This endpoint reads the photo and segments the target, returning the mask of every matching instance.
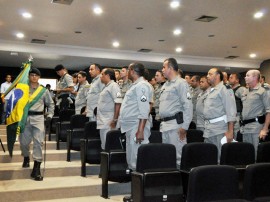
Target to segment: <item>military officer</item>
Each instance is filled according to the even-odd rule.
[[[166,81],[166,79],[163,74],[161,70],[158,70],[155,75],[155,79],[157,83],[156,88],[154,90],[154,102],[153,106],[155,110],[155,114],[156,114],[155,118],[158,122],[160,119],[159,110],[159,106],[160,102],[159,101],[161,90],[161,89],[163,85]]]
[[[240,132],[240,119],[242,115],[241,116],[243,106],[242,105],[241,97],[244,91],[245,91],[245,87],[241,86],[240,83],[240,78],[241,78],[240,74],[236,73],[232,73],[229,78],[229,83],[231,87],[234,92],[234,93],[236,104],[237,113],[236,117],[236,121],[234,125],[234,136],[235,140],[237,137],[237,133]]]
[[[177,157],[176,161],[178,166],[180,166],[182,148],[186,142],[186,130],[188,130],[192,117],[193,108],[192,104],[191,97],[189,90],[189,86],[186,80],[183,79],[178,76],[178,66],[177,61],[173,58],[169,58],[164,61],[162,71],[167,80],[161,89],[159,112],[161,119],[160,131],[162,132],[162,143],[169,143],[175,145],[177,153]]]
[[[243,141],[252,143],[255,147],[255,151],[257,151],[257,147],[259,142],[259,138],[263,139],[267,136],[270,119],[270,98],[269,91],[262,87],[259,82],[260,78],[260,72],[257,70],[249,70],[246,74],[245,80],[248,87],[243,93],[241,98],[243,105],[242,118],[243,116]]]
[[[86,79],[86,72],[82,71],[80,71],[77,76],[79,85],[78,86],[77,92],[74,94],[76,95],[75,100],[75,113],[77,114],[81,114],[81,112],[82,108],[86,106],[86,99],[89,88],[89,84],[87,80]]]
[[[197,127],[195,128],[198,130],[204,131],[205,124],[203,112],[204,108],[204,101],[206,98],[210,90],[210,84],[209,84],[206,76],[202,76],[200,79],[200,89],[203,91],[198,95],[197,99],[196,108],[196,113],[197,117],[196,124]]]
[[[116,81],[115,74],[114,70],[110,68],[106,68],[102,70],[100,79],[103,84],[105,84],[104,88],[101,92],[99,97],[97,111],[97,129],[100,129],[101,148],[104,150],[105,149],[106,137],[108,131],[112,129],[115,129],[117,124],[118,120],[119,113],[122,100],[120,94],[120,90],[119,85],[114,81]]]
[[[71,75],[69,75],[65,67],[61,64],[60,64],[55,67],[55,69],[56,73],[61,77],[59,80],[56,91],[56,97],[61,101],[56,103],[59,103],[60,110],[67,109],[68,109],[69,105],[68,97],[73,90],[74,88],[73,80]]]
[[[145,70],[143,64],[139,63],[133,63],[129,65],[129,69],[128,73],[129,77],[133,82],[132,86],[130,88],[127,92],[122,103],[120,111],[120,118],[121,132],[126,134],[126,151],[127,161],[129,169],[136,170],[137,152],[140,145],[149,143],[148,139],[150,135],[150,120],[149,116],[150,110],[150,103],[153,95],[152,88],[150,88],[149,83],[143,78]]]
[[[100,78],[101,66],[98,64],[91,64],[89,68],[89,72],[92,79],[91,85],[87,96],[87,104],[85,112],[86,116],[89,117],[89,121],[96,121],[96,117],[94,114],[94,110],[97,106],[98,101],[100,93],[104,87],[105,85],[101,82]]]
[[[30,106],[26,123],[24,131],[19,137],[21,150],[24,157],[24,161],[22,167],[26,168],[30,166],[29,163],[29,158],[30,154],[29,149],[30,144],[33,140],[33,154],[34,166],[31,175],[32,178],[37,181],[42,181],[43,179],[40,172],[40,166],[43,160],[42,151],[42,147],[45,136],[44,117],[44,112],[43,112],[45,104],[48,108],[47,121],[50,121],[54,113],[54,103],[50,95],[50,92],[44,87],[39,84],[38,81],[41,75],[40,71],[36,68],[32,68],[29,72],[29,86],[30,88],[29,93],[30,99],[33,98],[33,101],[30,102]],[[36,100],[34,99],[40,97]]]
[[[122,99],[124,99],[126,93],[131,86],[132,85],[132,81],[128,78],[128,68],[129,67],[125,66],[123,67],[122,68],[120,74],[121,78],[123,82],[120,84],[119,84],[121,92]]]
[[[218,149],[218,155],[220,158],[221,150],[221,140],[225,135],[227,142],[231,142],[233,139],[233,131],[234,123],[236,120],[236,108],[234,94],[232,89],[227,89],[223,82],[223,75],[221,71],[217,68],[213,68],[208,71],[207,80],[211,84],[211,88],[209,93],[204,102],[204,109],[205,127],[204,134],[205,142],[212,143],[216,145]]]
[[[191,79],[191,88],[192,86],[191,92],[193,107],[193,116],[192,121],[196,124],[197,124],[196,109],[197,98],[199,94],[202,90],[200,88],[200,76],[196,75],[193,75]]]

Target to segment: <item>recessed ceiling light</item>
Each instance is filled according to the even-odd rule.
[[[74,33],[79,34],[83,33],[80,31],[75,31]]]
[[[157,41],[161,42],[164,42],[166,40],[163,39],[161,39]]]
[[[96,7],[95,6],[93,10],[96,15],[99,15],[103,13],[103,11],[101,7],[97,6]]]
[[[254,18],[258,19],[262,17],[263,17],[264,13],[260,11],[261,12],[257,12],[254,14]]]
[[[232,46],[232,48],[237,48],[237,46]]]
[[[251,58],[255,58],[257,55],[254,53],[252,53],[248,56]]]
[[[215,35],[214,34],[210,34],[210,35],[207,36],[209,37],[214,37]]]
[[[144,28],[142,27],[136,27],[136,29],[141,30]]]
[[[177,52],[182,52],[182,48],[178,47],[174,50]]]
[[[22,15],[23,17],[28,19],[31,18],[32,18],[32,14],[28,12],[26,12],[22,13]]]
[[[120,45],[118,41],[114,41],[112,45],[114,46],[112,47],[119,47],[119,45]]]
[[[179,7],[180,5],[179,1],[173,0],[172,2],[171,0],[170,7],[174,9]]]
[[[24,34],[22,33],[18,33],[16,34],[17,38],[24,38]]]
[[[176,29],[173,31],[174,35],[180,35],[181,34],[181,30],[180,29]]]

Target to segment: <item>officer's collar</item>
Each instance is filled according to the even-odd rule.
[[[100,74],[98,75],[92,79],[92,82],[100,78],[101,75]]]
[[[260,88],[261,86],[261,84],[259,83],[255,86],[253,87],[255,88],[249,88],[249,90],[254,90],[252,89],[256,90]]]
[[[224,85],[223,81],[221,81],[221,82],[216,85],[217,86],[211,87],[210,93],[211,92],[215,89],[217,89]]]
[[[112,80],[106,84],[106,87],[110,85],[110,84],[114,82],[114,80]]]
[[[138,78],[134,83],[135,84],[139,83],[139,82],[144,80],[144,78],[142,76]]]
[[[177,76],[176,76],[172,79],[167,81],[171,82],[169,83],[173,83],[178,79],[180,78]]]

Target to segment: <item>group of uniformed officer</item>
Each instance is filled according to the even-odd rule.
[[[140,63],[132,63],[127,67],[123,67],[120,73],[122,81],[117,83],[114,70],[109,68],[101,69],[100,65],[92,64],[88,70],[92,78],[92,83],[88,85],[85,72],[79,72],[79,85],[75,101],[76,111],[86,114],[90,121],[97,121],[97,127],[100,131],[102,149],[105,149],[106,135],[109,130],[120,128],[122,133],[126,133],[126,142],[127,162],[130,169],[136,169],[137,151],[140,145],[149,143],[150,130],[152,123],[151,109],[155,107],[156,120],[160,122],[160,130],[162,134],[162,142],[175,145],[177,153],[176,165],[180,166],[182,148],[186,141],[187,131],[196,112],[195,122],[198,129],[204,132],[205,142],[213,143],[218,147],[219,155],[221,150],[221,139],[225,136],[227,142],[232,142],[239,130],[243,135],[243,141],[252,143],[256,150],[259,142],[259,138],[264,139],[268,133],[268,129],[270,121],[270,92],[268,86],[260,84],[260,72],[256,70],[251,70],[246,73],[245,79],[247,87],[240,87],[240,76],[232,73],[229,78],[228,85],[224,85],[223,74],[219,69],[215,68],[210,69],[207,75],[200,78],[194,77],[195,82],[199,81],[200,91],[198,89],[198,84],[190,86],[187,81],[179,76],[177,61],[173,58],[169,58],[163,61],[162,71],[157,71],[156,76],[157,86],[153,87],[145,78],[146,68]],[[43,105],[48,105],[48,118],[53,116],[53,103],[50,95],[47,91],[30,109],[25,132],[20,137],[21,148],[24,159],[23,167],[29,167],[29,150],[28,146],[31,139],[34,139],[33,155],[35,163],[32,176],[36,180],[43,180],[39,169],[42,158],[41,146],[44,136],[44,125],[41,113]],[[73,89],[72,80],[62,65],[58,65],[55,69],[61,77],[57,91],[63,101]],[[30,83],[30,96],[38,86],[39,70],[33,69],[29,73]],[[193,88],[197,93],[195,102]],[[83,106],[86,106],[85,110],[81,110]],[[63,109],[67,106],[63,104]]]

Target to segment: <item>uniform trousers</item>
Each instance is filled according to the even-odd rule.
[[[221,134],[219,134],[211,137],[205,138],[204,142],[207,143],[211,143],[217,146],[218,152],[218,162],[219,162],[221,154],[221,149],[222,145],[221,144],[221,139],[226,135],[223,133]]]
[[[243,142],[247,142],[253,144],[253,145],[255,149],[255,158],[257,155],[257,150],[259,142],[259,134],[257,133],[244,133],[243,136]]]
[[[100,133],[101,145],[102,150],[105,150],[106,138],[107,132],[111,130],[112,129],[107,128],[109,129],[100,129]]]
[[[238,112],[236,116],[236,121],[234,125],[234,138],[236,141],[238,131],[240,131],[240,115]]]
[[[177,167],[180,167],[181,159],[182,149],[185,144],[187,144],[187,143],[186,139],[182,141],[180,141],[179,136],[179,129],[173,129],[168,131],[162,132],[162,143],[166,143],[173,144],[175,146],[176,150],[176,159]]]
[[[40,124],[37,128],[37,126],[30,125],[29,118],[26,124],[24,132],[19,136],[20,146],[22,152],[22,156],[27,157],[29,157],[30,153],[30,144],[33,139],[33,160],[35,161],[42,162],[43,159],[42,152],[43,141],[45,137],[45,132],[44,123]]]
[[[135,127],[128,131],[126,131],[126,156],[127,162],[129,169],[136,170],[137,155],[138,149],[139,148],[141,144],[147,144],[149,143],[150,132],[150,128],[146,127],[144,129],[144,139],[140,144],[135,142],[136,133],[138,129],[139,128]]]

